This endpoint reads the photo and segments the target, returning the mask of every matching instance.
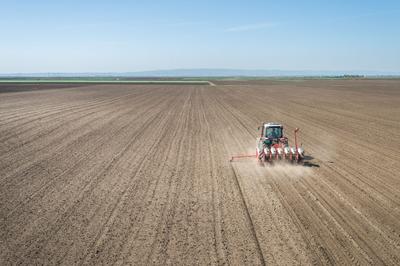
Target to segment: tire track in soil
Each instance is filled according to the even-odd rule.
[[[226,128],[218,128],[222,125],[228,125],[232,124],[232,116],[234,117],[235,122],[244,127],[243,123],[237,120],[227,108],[220,104],[220,99],[221,95],[213,95],[212,100],[211,98],[208,100],[213,102],[213,106],[216,110],[214,116],[218,118],[218,122],[215,123],[214,128],[215,126],[214,132],[224,132],[224,134],[220,134],[219,139],[217,143],[224,143],[225,149],[223,150],[219,150],[218,154],[223,155],[223,160],[219,161],[219,165],[224,164],[226,165],[226,170],[230,173],[226,176],[232,181],[234,189],[237,193],[238,198],[243,200],[239,200],[239,204],[243,212],[244,217],[247,228],[249,231],[249,235],[254,243],[254,248],[258,258],[256,263],[265,264],[266,262],[263,252],[260,246],[260,242],[258,238],[250,211],[242,189],[236,182],[237,176],[232,175],[232,166],[227,162],[230,148],[229,147],[233,145],[230,140],[232,140],[232,135],[225,133],[235,127],[230,126]],[[243,129],[247,132],[247,127]],[[223,94],[222,97],[226,97]],[[236,174],[235,170],[233,173]]]
[[[251,217],[249,209],[244,196],[243,191],[239,182],[235,169],[231,166],[232,173],[234,177],[235,183],[237,186],[241,199],[242,202],[245,209],[247,218],[250,224],[250,229],[251,231],[257,247],[257,251],[261,264],[262,265],[266,265],[266,262],[264,258],[260,243],[258,239],[253,220]]]
[[[200,118],[203,123],[199,123],[205,125],[206,130],[207,134],[207,144],[208,150],[207,154],[209,159],[209,165],[211,173],[212,183],[211,187],[212,191],[211,199],[212,203],[213,222],[214,244],[215,250],[215,254],[217,254],[218,263],[221,263],[227,261],[226,249],[223,242],[221,215],[220,203],[217,183],[216,178],[217,175],[214,170],[216,167],[215,163],[216,159],[214,154],[217,154],[213,148],[215,141],[212,135],[212,131],[207,116],[206,110],[205,95],[205,90],[202,91],[201,104],[202,115]]]

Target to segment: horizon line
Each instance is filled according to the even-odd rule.
[[[217,72],[219,71],[256,72],[300,72],[304,73],[308,72],[333,73],[357,73],[361,74],[370,73],[383,73],[400,74],[400,70],[340,70],[342,69],[334,70],[326,70],[304,69],[291,69],[287,70],[283,69],[274,69],[252,68],[249,69],[245,68],[171,68],[165,69],[139,70],[127,71],[34,71],[30,72],[26,71],[16,72],[0,72],[0,75],[24,75],[47,74],[52,74],[50,75],[59,74],[134,74],[147,73],[164,72],[183,71],[192,71],[190,72],[199,71],[213,71]]]

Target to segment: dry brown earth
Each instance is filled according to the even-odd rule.
[[[293,81],[219,81],[215,86],[187,85],[85,85],[55,86],[0,85],[0,201],[0,264],[115,264],[202,265],[206,264],[259,265],[303,265],[316,264],[365,265],[400,265],[400,80],[301,80]],[[291,139],[294,127],[300,127],[303,146],[312,158],[310,167],[287,165],[261,166],[247,159],[230,164],[227,159],[233,154],[254,151],[257,126],[264,121],[276,121],[284,124]]]

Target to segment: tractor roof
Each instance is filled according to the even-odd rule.
[[[268,128],[271,127],[283,127],[281,124],[273,122],[267,122],[269,123],[264,123],[264,127]]]

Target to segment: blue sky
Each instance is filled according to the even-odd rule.
[[[88,0],[84,1],[0,0],[0,21],[1,33],[0,46],[0,73],[31,72],[118,72],[183,68],[277,69],[286,70],[353,70],[400,71],[400,1],[370,1],[366,0],[330,1],[321,0],[307,1],[195,1],[114,1]]]

